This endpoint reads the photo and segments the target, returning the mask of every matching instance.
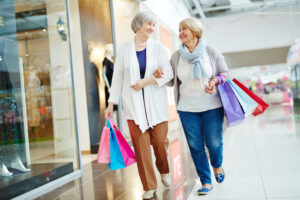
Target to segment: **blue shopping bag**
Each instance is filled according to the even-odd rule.
[[[235,83],[230,79],[228,79],[228,81],[234,92],[244,112],[245,116],[246,117],[252,114],[258,105],[250,96],[246,93]]]
[[[240,104],[233,90],[228,82],[226,81],[223,85],[219,84],[218,87],[218,88],[225,113],[225,115],[227,120],[227,124],[230,128],[230,126],[234,126],[240,124],[243,120],[245,118],[244,113]]]
[[[111,171],[112,170],[124,168],[126,167],[125,164],[121,151],[119,147],[119,146],[116,135],[110,123],[109,124],[109,120],[107,120],[107,127],[109,128],[110,132],[110,163],[108,163],[108,165]]]

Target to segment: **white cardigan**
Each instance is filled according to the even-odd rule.
[[[166,89],[164,85],[174,78],[172,68],[164,47],[157,41],[150,39],[147,40],[146,55],[146,67],[145,78],[153,76],[154,71],[159,67],[161,67],[164,73],[163,78],[155,79],[158,85],[149,85],[144,88],[144,101],[143,98],[142,90],[136,91],[130,88],[136,81],[140,79],[140,73],[138,60],[136,54],[134,39],[131,40],[120,47],[114,67],[112,83],[110,96],[108,101],[117,104],[121,95],[124,114],[125,119],[134,120],[143,133],[148,129],[164,121],[168,121],[168,109]]]

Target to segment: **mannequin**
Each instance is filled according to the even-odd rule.
[[[104,57],[105,55],[102,65],[103,63],[103,68],[102,73],[105,83],[105,90],[106,108],[108,105],[108,101],[110,93],[110,89],[113,75],[114,62],[113,51],[113,45],[110,43],[105,45],[105,50]],[[116,105],[114,105],[114,111],[113,118],[114,122],[117,122],[117,116],[116,111],[118,110],[118,106]]]
[[[39,106],[40,102],[39,97],[43,96],[42,95],[40,90],[41,84],[40,78],[38,77],[37,72],[32,66],[30,66],[28,71],[29,71],[27,78],[27,86],[26,90],[27,104],[28,102],[27,108],[28,122],[28,126],[31,130],[31,134],[32,132],[36,138],[39,139],[39,132],[38,127],[39,127],[41,123],[41,119]]]
[[[9,167],[10,168],[16,169],[22,172],[27,172],[31,170],[25,167],[20,157],[24,157],[24,149],[19,142],[23,140],[23,137],[20,133],[21,128],[20,123],[18,110],[17,101],[15,97],[15,91],[10,78],[10,72],[8,71],[8,67],[6,63],[6,59],[16,59],[10,57],[9,58],[10,54],[5,54],[5,45],[7,42],[9,46],[10,41],[0,38],[0,55],[1,59],[0,64],[0,143],[0,176],[11,176],[14,174],[9,171]],[[8,142],[8,140],[12,141],[12,144]]]

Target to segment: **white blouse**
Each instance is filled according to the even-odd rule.
[[[209,81],[212,77],[212,70],[211,63],[206,51],[205,52],[201,59],[201,63],[208,77],[200,79],[200,81],[196,81],[192,79],[192,72],[193,64],[188,61],[180,56],[177,70],[179,80],[181,81],[179,88],[179,92],[180,94],[177,109],[181,111],[192,112],[201,112],[217,108],[222,106],[218,90],[213,94],[209,94],[205,92],[205,88]]]

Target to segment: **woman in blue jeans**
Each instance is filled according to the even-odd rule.
[[[228,68],[222,55],[212,47],[206,44],[202,37],[203,30],[202,25],[199,20],[192,18],[188,18],[180,22],[179,34],[182,44],[179,50],[172,55],[171,62],[174,74],[174,79],[169,85],[174,85],[175,99],[178,111],[195,166],[203,186],[197,191],[199,195],[204,195],[213,189],[212,184],[209,162],[205,149],[205,145],[209,151],[210,159],[210,163],[213,168],[216,181],[219,183],[223,182],[225,175],[224,169],[222,167],[223,155],[222,126],[224,118],[224,112],[217,87],[218,81],[218,77],[222,76],[225,81],[228,76]],[[162,77],[163,73],[158,70],[154,73],[154,77]]]

